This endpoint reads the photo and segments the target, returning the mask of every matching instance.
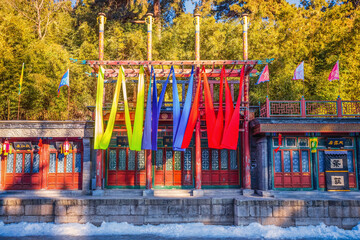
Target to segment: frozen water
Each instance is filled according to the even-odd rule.
[[[182,224],[143,225],[137,226],[126,223],[103,222],[100,227],[98,227],[89,223],[85,224],[79,224],[75,223],[67,224],[39,223],[29,223],[5,224],[0,221],[0,237],[28,237],[24,239],[40,239],[28,236],[35,236],[50,237],[56,237],[58,239],[65,239],[61,236],[73,236],[66,239],[99,239],[96,237],[105,236],[110,239],[162,239],[173,238],[202,239],[213,238],[224,239],[228,238],[247,239],[360,239],[360,223],[351,230],[346,230],[340,229],[334,226],[327,226],[323,224],[316,226],[292,227],[284,228],[273,226],[264,226],[257,223],[253,223],[248,226],[223,226],[205,225],[200,223]],[[89,236],[86,238],[82,237]]]

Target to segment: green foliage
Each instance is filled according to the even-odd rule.
[[[81,0],[74,8],[69,1],[60,1],[44,0],[44,5],[39,5],[40,0],[5,0],[0,2],[0,88],[3,92],[0,96],[0,119],[7,119],[10,109],[9,119],[17,119],[18,87],[22,62],[26,63],[21,98],[20,119],[64,120],[68,118],[67,108],[68,88],[63,86],[57,98],[57,88],[62,75],[70,67],[70,119],[90,119],[90,114],[86,106],[95,105],[96,79],[87,76],[84,72],[91,72],[91,67],[70,63],[69,58],[80,59],[98,59],[98,34],[97,13],[106,12],[104,59],[119,60],[146,60],[146,25],[131,22],[142,18],[149,11],[153,11],[156,0],[139,0],[133,1],[111,0],[106,1],[94,0]],[[360,67],[360,12],[358,1],[302,1],[300,8],[289,4],[283,0],[203,0],[198,8],[202,15],[201,24],[201,59],[243,59],[241,13],[250,12],[250,25],[248,33],[249,49],[249,59],[276,58],[274,62],[269,65],[270,73],[269,94],[266,84],[255,86],[256,78],[250,78],[250,97],[252,105],[265,100],[267,93],[271,99],[299,100],[303,94],[306,99],[327,100],[335,100],[340,91],[342,99],[357,100],[360,93],[359,71]],[[184,0],[160,0],[161,18],[156,20],[153,37],[153,60],[194,60],[194,27],[192,14],[185,13]],[[300,61],[305,61],[305,81],[292,81],[293,72]],[[340,81],[328,82],[327,78],[336,60],[340,60]],[[106,99],[112,99],[113,86],[107,84]],[[128,84],[128,94],[131,99],[135,90],[135,85]],[[166,101],[170,101],[172,97],[171,87],[167,88]],[[216,86],[213,97],[218,98]],[[260,72],[264,66],[255,66]],[[182,91],[179,86],[180,100]]]

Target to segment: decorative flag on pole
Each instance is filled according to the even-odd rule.
[[[262,71],[256,84],[257,85],[263,82],[269,81],[269,75],[268,64],[267,64]]]
[[[329,81],[338,80],[339,80],[339,61],[337,61],[330,74],[328,78]]]
[[[19,87],[19,91],[18,95],[22,94],[21,93],[21,89],[23,80],[24,67],[24,63],[23,62],[21,75],[20,78]]]
[[[301,62],[297,67],[294,72],[294,75],[292,80],[304,80],[304,62]]]
[[[59,85],[58,90],[58,98],[60,93],[60,89],[62,86],[66,86],[65,85],[69,87],[69,69],[68,69],[63,76]]]
[[[103,100],[104,80],[104,69],[100,66],[98,74],[97,87],[96,101],[95,116],[95,128],[94,145],[94,149],[102,149],[100,148],[100,144],[103,134],[103,110],[102,112],[103,106]]]

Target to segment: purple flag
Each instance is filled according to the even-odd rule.
[[[262,71],[258,80],[256,84],[257,85],[263,82],[269,81],[269,74],[268,65],[266,65]]]
[[[330,74],[328,78],[329,81],[338,80],[339,80],[339,61],[337,61]]]
[[[297,67],[295,71],[294,70],[294,75],[292,80],[304,80],[304,62],[301,62]]]

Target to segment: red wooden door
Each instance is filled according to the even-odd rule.
[[[202,151],[202,184],[211,186],[218,185],[228,186],[233,185],[239,185],[239,176],[238,159],[238,155],[237,151],[233,150],[228,150],[224,149],[220,150],[214,149],[207,149],[203,148]]]
[[[82,154],[80,149],[76,149],[67,155],[61,154],[55,149],[51,149],[50,152],[47,167],[46,166],[47,172],[47,189],[70,190],[77,190],[81,189],[82,185]]]
[[[279,150],[276,154],[274,150],[274,188],[312,188],[311,179],[311,173],[310,150],[287,150]]]
[[[5,163],[5,169],[2,170],[3,178],[3,186],[5,190],[24,190],[41,189],[41,184],[40,163],[40,159],[39,154],[35,153],[34,155],[32,151],[17,151],[13,150],[16,152],[9,154],[3,159]]]
[[[127,186],[131,187],[136,186],[144,186],[146,181],[145,160],[145,155],[144,150],[139,152],[133,151],[128,148],[109,148],[107,156],[107,186]]]
[[[154,182],[154,186],[187,186],[192,185],[192,164],[191,160],[192,158],[192,150],[187,148],[185,152],[174,151],[170,148],[159,148],[155,153]]]
[[[349,187],[351,188],[355,188],[357,187],[356,178],[355,163],[355,159],[354,150],[347,150],[347,160],[349,175]],[[318,150],[318,174],[319,188],[326,188],[325,175],[325,155],[324,150]]]

